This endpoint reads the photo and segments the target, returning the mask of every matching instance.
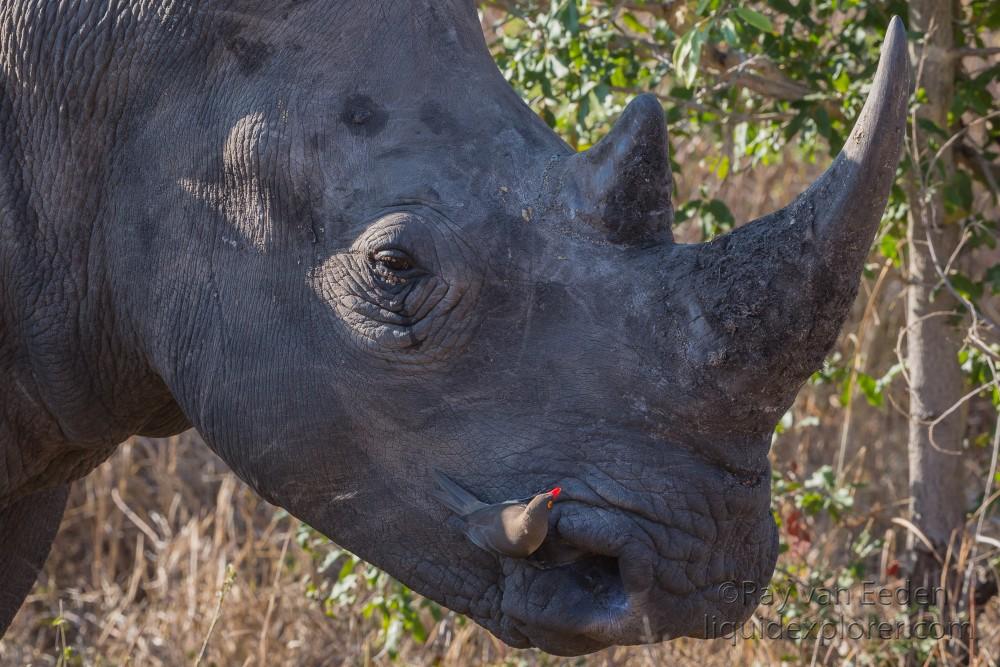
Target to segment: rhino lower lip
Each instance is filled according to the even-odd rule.
[[[652,547],[637,538],[625,512],[568,500],[560,505],[548,537],[540,550],[531,559],[505,562],[509,589],[505,593],[505,611],[513,620],[513,627],[536,645],[552,653],[578,652],[582,641],[592,643],[594,651],[638,633],[645,597],[653,583],[652,564],[656,559]],[[622,539],[609,541],[609,533]]]
[[[529,591],[533,598],[539,596],[550,604],[540,606],[532,603],[516,610],[508,610],[515,628],[535,645],[551,653],[560,654],[564,652],[562,646],[571,646],[573,652],[578,652],[581,639],[591,640],[594,651],[613,642],[616,631],[620,631],[631,615],[632,605],[622,585],[618,559],[589,553],[571,563],[543,570],[521,565],[523,571],[518,578],[524,591]]]
[[[547,607],[536,612],[514,616],[514,627],[535,645],[551,653],[562,654],[567,652],[578,653],[581,646],[581,639],[593,644],[589,650],[597,650],[614,643],[616,634],[625,626],[632,615],[632,606],[621,584],[617,559],[591,555],[551,570],[535,570],[529,581],[532,588],[541,587],[551,592],[550,598],[559,608]],[[570,604],[562,603],[568,596]]]

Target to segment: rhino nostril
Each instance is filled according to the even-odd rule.
[[[595,601],[602,606],[610,607],[615,603],[622,603],[624,596],[624,588],[619,560],[615,557],[593,555],[580,561],[577,565],[580,575],[593,593]]]
[[[564,567],[575,580],[580,589],[588,591],[591,596],[592,603],[598,608],[612,609],[624,605],[625,592],[619,558],[588,553],[578,560]]]

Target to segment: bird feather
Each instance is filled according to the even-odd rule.
[[[459,516],[466,516],[489,505],[479,500],[440,471],[435,469],[433,474],[438,487],[434,492],[434,496],[441,502]]]

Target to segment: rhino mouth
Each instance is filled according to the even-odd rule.
[[[701,570],[698,553],[689,554],[690,560],[666,559],[660,552],[662,537],[673,533],[667,525],[650,526],[648,519],[620,509],[568,500],[553,514],[549,536],[538,553],[526,560],[503,559],[503,623],[507,642],[519,646],[535,646],[556,655],[576,655],[593,652],[614,645],[647,644],[682,636],[709,637],[719,634],[718,628],[739,626],[756,608],[756,596],[735,601],[720,593],[728,581],[756,580],[762,592],[769,579],[776,554],[776,540],[767,540],[751,548],[738,549],[744,557],[729,560],[729,568],[713,564],[714,576],[701,587],[687,577],[691,568],[708,573],[709,563]],[[769,517],[758,524],[769,536],[774,529]],[[706,542],[702,547],[706,555],[721,545]]]

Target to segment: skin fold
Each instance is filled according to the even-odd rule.
[[[834,342],[851,301],[892,180],[902,139],[908,70],[901,24],[890,26],[872,95],[841,157],[815,185],[787,208],[704,245],[678,245],[671,238],[670,174],[663,114],[655,98],[637,97],[602,143],[577,156],[516,96],[492,63],[471,0],[265,2],[252,0],[55,3],[24,0],[0,6],[0,377],[0,537],[23,548],[1,552],[0,629],[6,626],[42,564],[61,515],[65,484],[86,475],[131,434],[168,435],[192,427],[256,491],[418,591],[479,622],[506,642],[567,655],[681,636],[713,636],[722,623],[747,619],[772,574],[778,539],[769,508],[768,447],[773,426]],[[470,544],[431,491],[436,468],[488,503],[563,487],[550,516],[549,538],[585,555],[557,568],[493,555]],[[719,588],[734,580],[757,592],[732,602]]]

